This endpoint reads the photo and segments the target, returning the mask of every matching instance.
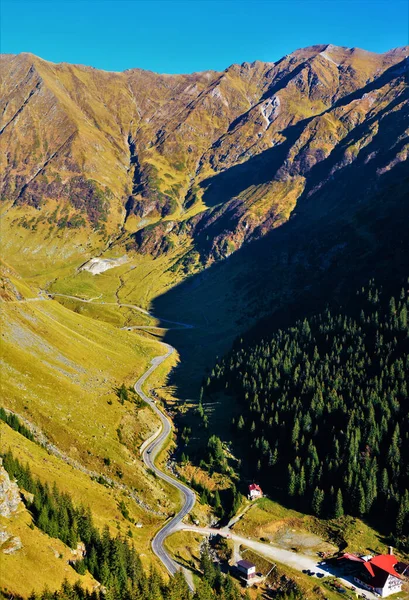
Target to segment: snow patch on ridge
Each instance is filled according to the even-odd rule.
[[[93,258],[86,262],[79,270],[84,270],[89,272],[94,275],[102,273],[112,268],[117,267],[128,262],[127,254],[119,258],[109,259]]]

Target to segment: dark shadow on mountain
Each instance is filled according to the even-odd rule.
[[[299,203],[310,196],[317,188],[321,182],[325,181],[335,165],[342,164],[347,148],[352,147],[360,141],[372,137],[372,140],[359,152],[359,164],[371,161],[371,168],[374,173],[384,165],[393,160],[396,155],[401,151],[408,142],[405,130],[409,124],[409,108],[397,111],[393,110],[396,106],[409,99],[409,89],[406,88],[403,92],[373,117],[356,126],[333,150],[328,157],[315,165],[309,172],[306,186],[303,193],[298,202]],[[376,177],[367,182],[366,189],[370,188],[376,181]],[[387,149],[390,144],[390,139],[397,139],[396,144],[388,150]],[[378,121],[378,129],[374,135],[372,127]],[[343,169],[338,173],[342,180]]]
[[[203,201],[209,207],[213,207],[237,196],[247,188],[269,182],[274,178],[285,160],[290,149],[308,123],[319,115],[315,115],[305,119],[294,125],[288,127],[280,133],[287,139],[281,144],[271,148],[243,162],[202,181],[200,185],[204,190]],[[340,99],[330,108],[322,113],[322,115],[339,107],[344,106],[370,92],[378,90],[395,78],[407,73],[409,63],[408,58],[388,69],[380,76],[362,88]],[[335,150],[340,154],[344,148],[351,143],[352,139],[358,139],[364,129],[369,127],[375,120],[379,120],[382,114],[407,98],[408,90],[406,90],[380,113],[354,128],[351,132]],[[264,99],[269,97],[284,87],[295,73],[305,67],[304,62],[292,72],[284,77],[278,82],[272,85]],[[325,160],[316,172],[325,171],[327,162]],[[232,123],[231,127],[236,126],[238,122]],[[246,115],[241,115],[238,119],[242,119]]]
[[[403,75],[407,81],[409,74],[409,59],[405,58],[400,62],[388,68],[378,77],[363,87],[341,98],[332,106],[330,110],[346,105],[355,100],[362,98],[363,95],[380,89],[391,81],[391,80]]]
[[[276,175],[278,170],[282,165],[287,155],[289,150],[298,138],[306,125],[311,120],[310,118],[301,121],[294,125],[288,127],[280,133],[286,138],[284,142],[265,151],[243,162],[204,180],[200,183],[200,187],[204,189],[203,200],[207,207],[213,207],[219,204],[227,201],[233,198],[251,186],[256,186],[271,181]]]
[[[406,226],[409,221],[409,204],[407,194],[409,183],[407,163],[403,162],[378,177],[376,173],[381,163],[385,164],[389,151],[379,148],[376,136],[364,153],[367,158],[376,147],[379,155],[365,164],[360,160],[350,164],[334,174],[319,190],[309,195],[307,190],[300,199],[290,220],[264,237],[245,246],[228,258],[191,277],[155,300],[152,312],[167,318],[195,324],[195,329],[168,332],[164,340],[176,347],[180,354],[181,362],[171,375],[170,383],[176,387],[176,397],[197,399],[201,380],[213,366],[215,359],[230,348],[239,334],[256,339],[269,334],[276,329],[289,326],[298,319],[319,312],[328,304],[337,307],[352,302],[357,289],[373,277],[381,284],[397,280],[408,273],[409,239]],[[385,118],[384,127],[393,126]]]
[[[286,87],[289,82],[295,77],[305,68],[309,66],[308,60],[301,63],[290,72],[274,79],[272,83],[264,94],[261,98],[260,102],[267,100]]]

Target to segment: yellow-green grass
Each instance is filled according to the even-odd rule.
[[[147,511],[128,496],[124,491],[102,485],[80,470],[68,464],[61,459],[47,452],[45,448],[36,443],[32,442],[13,430],[6,423],[0,422],[0,429],[2,440],[2,447],[6,450],[10,448],[14,456],[21,462],[29,465],[33,476],[38,477],[43,483],[56,484],[59,490],[70,494],[75,505],[82,504],[91,508],[95,524],[100,530],[107,524],[114,536],[118,530],[125,535],[129,529],[131,529],[135,546],[140,553],[150,553],[150,540],[151,536],[163,518]],[[125,519],[118,508],[119,500],[124,500],[131,516],[135,520],[135,525]],[[136,523],[142,523],[143,528],[136,528]]]
[[[60,230],[54,225],[50,225],[46,222],[40,224],[34,229],[21,226],[22,219],[28,220],[38,217],[38,211],[31,207],[18,208],[14,207],[3,211],[0,229],[2,244],[2,253],[8,265],[14,268],[27,283],[40,287],[46,287],[50,282],[59,277],[64,277],[75,271],[78,267],[92,256],[103,243],[101,236],[98,232],[91,232],[87,229],[70,230],[68,229]],[[43,216],[51,216],[55,203],[51,203],[49,210]]]
[[[145,161],[156,168],[158,173],[158,188],[164,193],[169,194],[169,191],[172,191],[172,186],[179,186],[179,192],[172,192],[170,195],[176,199],[178,204],[177,210],[161,220],[184,220],[193,216],[206,209],[205,205],[202,201],[196,202],[190,208],[186,210],[182,208],[181,203],[185,196],[190,184],[190,179],[185,170],[176,170],[163,155],[150,148]]]
[[[19,298],[32,298],[38,296],[38,290],[28,285],[10,266],[0,259],[0,299],[7,301],[13,301]]]
[[[62,294],[71,295],[87,300],[94,298],[102,302],[117,302],[116,291],[120,288],[121,284],[120,275],[127,267],[129,270],[129,265],[123,265],[109,270],[103,273],[96,275],[84,270],[78,272],[74,270],[66,277],[58,278],[49,286],[48,291]]]
[[[125,271],[122,277],[122,286],[118,293],[121,302],[132,303],[146,309],[150,309],[152,300],[177,283],[177,279],[174,272],[170,271],[169,268],[180,254],[180,249],[177,249],[153,259],[149,256],[138,255],[133,262],[133,268]],[[159,318],[163,315],[155,314],[156,317]]]
[[[188,247],[188,240],[180,245],[179,238],[175,249],[155,259],[141,254],[128,253],[128,262],[97,275],[78,269],[92,257],[110,258],[121,256],[126,252],[120,241],[105,251],[106,241],[102,237],[101,233],[84,228],[75,230],[59,229],[54,225],[47,222],[48,217],[53,223],[55,210],[59,210],[57,203],[50,201],[40,213],[32,207],[13,207],[7,206],[3,213],[0,233],[2,241],[2,252],[8,265],[14,269],[23,279],[26,285],[49,290],[58,293],[77,296],[87,299],[97,297],[102,301],[133,303],[146,309],[150,306],[152,299],[163,293],[178,282],[182,275],[177,275],[168,269]],[[40,218],[41,222],[37,225],[30,224]],[[197,212],[197,207],[191,208],[190,214]],[[21,223],[30,223],[24,228]]]
[[[179,531],[166,538],[165,545],[167,550],[179,564],[190,569],[195,570],[199,569],[200,553],[200,546],[204,538],[202,534],[186,531]]]
[[[328,522],[324,521],[320,521],[323,527],[329,526],[333,529],[335,534],[337,534],[344,539],[347,545],[345,550],[353,553],[364,554],[375,554],[387,552],[388,546],[387,542],[379,532],[361,519],[348,516],[344,516],[339,519]],[[396,550],[394,552],[405,560],[409,559],[408,555]]]
[[[11,594],[17,594],[27,597],[33,591],[40,592],[47,586],[50,591],[58,590],[65,579],[72,584],[78,581],[90,591],[98,585],[89,573],[81,577],[68,563],[72,556],[70,549],[59,540],[51,538],[45,534],[36,527],[32,528],[32,518],[26,508],[22,507],[9,518],[0,517],[0,525],[4,527],[9,534],[20,538],[23,547],[11,554],[4,554],[0,549],[0,589]]]
[[[281,216],[284,220],[288,219],[296,204],[297,199],[301,194],[304,188],[305,182],[303,178],[299,177],[295,177],[285,182],[273,182],[269,184],[265,184],[259,185],[259,195],[255,187],[252,189],[248,199],[249,210],[249,214],[263,221],[266,214],[270,211],[274,211],[274,215]]]
[[[88,303],[64,297],[56,296],[54,299],[67,308],[81,315],[87,316],[96,320],[109,323],[119,328],[125,327],[142,326],[146,326],[150,327],[159,325],[159,321],[137,310],[131,308],[100,304],[98,300]]]
[[[325,586],[322,581],[304,574],[286,565],[271,561],[255,551],[249,548],[241,547],[241,554],[242,558],[253,562],[256,566],[258,572],[265,576],[271,571],[270,576],[263,583],[259,585],[259,588],[264,589],[266,583],[271,583],[278,580],[284,575],[291,578],[301,588],[304,600],[322,599],[326,597],[330,600],[339,600],[340,597],[348,598],[353,596],[338,593]]]
[[[65,453],[89,467],[115,477],[117,469],[123,473],[123,481],[134,487],[151,502],[163,504],[164,509],[169,508],[169,501],[161,486],[147,476],[138,452],[139,445],[157,428],[158,421],[147,407],[137,410],[132,402],[119,403],[114,389],[122,384],[132,385],[145,370],[153,357],[163,353],[163,347],[153,340],[140,336],[134,332],[121,331],[109,325],[72,312],[53,300],[27,303],[2,303],[2,354],[4,362],[2,372],[3,404],[33,422]],[[102,461],[109,457],[111,464],[108,468]],[[117,430],[121,430],[122,444]]]
[[[84,270],[78,272],[74,267],[70,272],[56,277],[48,287],[50,292],[72,295],[87,299],[96,298],[100,301],[111,302],[120,302],[134,304],[144,309],[149,309],[153,298],[159,295],[176,283],[175,274],[168,270],[172,263],[178,257],[178,250],[154,259],[149,256],[140,255],[131,257],[129,261],[121,266],[110,269],[98,275],[94,275]]]
[[[366,554],[371,553],[384,553],[387,548],[380,534],[372,527],[360,519],[347,516],[332,520],[318,519],[312,516],[285,507],[267,498],[263,498],[253,502],[251,507],[234,526],[234,531],[239,534],[247,536],[269,539],[280,546],[282,542],[282,535],[288,533],[295,539],[299,538],[299,547],[296,542],[293,543],[303,552],[314,552],[318,550],[327,551],[331,553],[336,551],[341,543],[344,550]],[[309,538],[310,535],[317,536],[317,543],[315,547],[307,545],[303,548],[303,540]]]
[[[262,537],[265,532],[264,528],[270,527],[273,525],[278,524],[286,520],[303,519],[305,515],[297,511],[286,508],[276,502],[266,498],[262,498],[253,502],[250,508],[234,527],[235,532],[245,535],[250,535]]]
[[[55,482],[59,490],[70,494],[75,505],[82,504],[91,508],[95,524],[100,530],[107,524],[112,534],[128,535],[130,530],[132,534],[131,540],[147,568],[154,560],[156,567],[161,568],[151,552],[150,541],[163,519],[145,510],[123,492],[100,484],[81,471],[67,464],[62,460],[48,453],[44,448],[20,435],[4,423],[0,423],[0,432],[3,450],[11,449],[14,455],[24,464],[28,464],[33,475],[51,486]],[[29,593],[33,587],[37,590],[42,589],[46,583],[50,589],[57,589],[65,576],[72,582],[81,579],[87,583],[92,580],[89,576],[83,579],[67,567],[65,558],[71,553],[60,541],[47,537],[36,528],[32,530],[28,527],[30,520],[26,512],[24,518],[14,519],[2,519],[2,524],[6,525],[12,534],[21,537],[24,549],[2,559],[0,582],[16,593],[25,594]],[[27,581],[21,581],[21,573],[39,572],[36,581],[30,581],[31,587],[27,587]],[[125,503],[133,523],[123,517],[118,505],[122,499]],[[64,559],[54,558],[54,549],[64,555]]]

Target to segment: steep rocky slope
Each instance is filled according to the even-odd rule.
[[[377,164],[373,188],[388,170],[407,159],[408,125],[407,47],[379,55],[355,49],[321,45],[299,50],[274,63],[234,64],[221,73],[211,71],[186,75],[161,75],[136,69],[122,73],[102,72],[89,67],[49,63],[29,54],[1,57],[2,124],[1,195],[14,216],[13,225],[46,232],[96,230],[101,235],[91,243],[101,250],[114,240],[128,249],[157,256],[176,246],[186,256],[182,261],[185,272],[231,254],[246,241],[258,238],[286,221],[301,199],[313,196],[320,187],[353,164],[363,166],[371,162]],[[29,205],[39,211],[26,212]]]

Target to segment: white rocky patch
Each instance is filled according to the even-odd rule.
[[[217,86],[210,92],[210,96],[218,99],[222,101],[225,106],[228,106],[228,103],[226,99],[223,95],[219,87]]]
[[[2,460],[0,457],[0,515],[4,517],[10,517],[19,507],[21,500],[17,483],[11,481],[7,472],[2,464]]]
[[[199,90],[196,84],[190,84],[185,88],[184,93],[190,95],[197,95],[199,92]]]
[[[335,62],[325,51],[323,51],[319,54],[327,60],[332,63],[336,66],[339,67],[339,63]]]
[[[280,101],[277,96],[273,96],[260,105],[260,111],[263,118],[265,122],[265,128],[266,130],[277,117],[279,113],[280,109]]]
[[[369,105],[370,107],[375,102],[376,98],[377,97],[370,93],[365,93],[364,95],[363,93],[362,99],[368,99]]]
[[[20,508],[21,500],[19,490],[17,483],[11,481],[8,473],[3,466],[1,457],[0,460],[0,516],[9,518]],[[8,554],[12,554],[22,548],[22,544],[20,538],[8,532],[5,526],[0,526],[0,546],[3,553]]]
[[[93,258],[80,267],[80,271],[84,270],[89,272],[94,275],[100,274],[108,270],[122,265],[128,262],[127,254],[119,258],[107,259],[97,258]]]

